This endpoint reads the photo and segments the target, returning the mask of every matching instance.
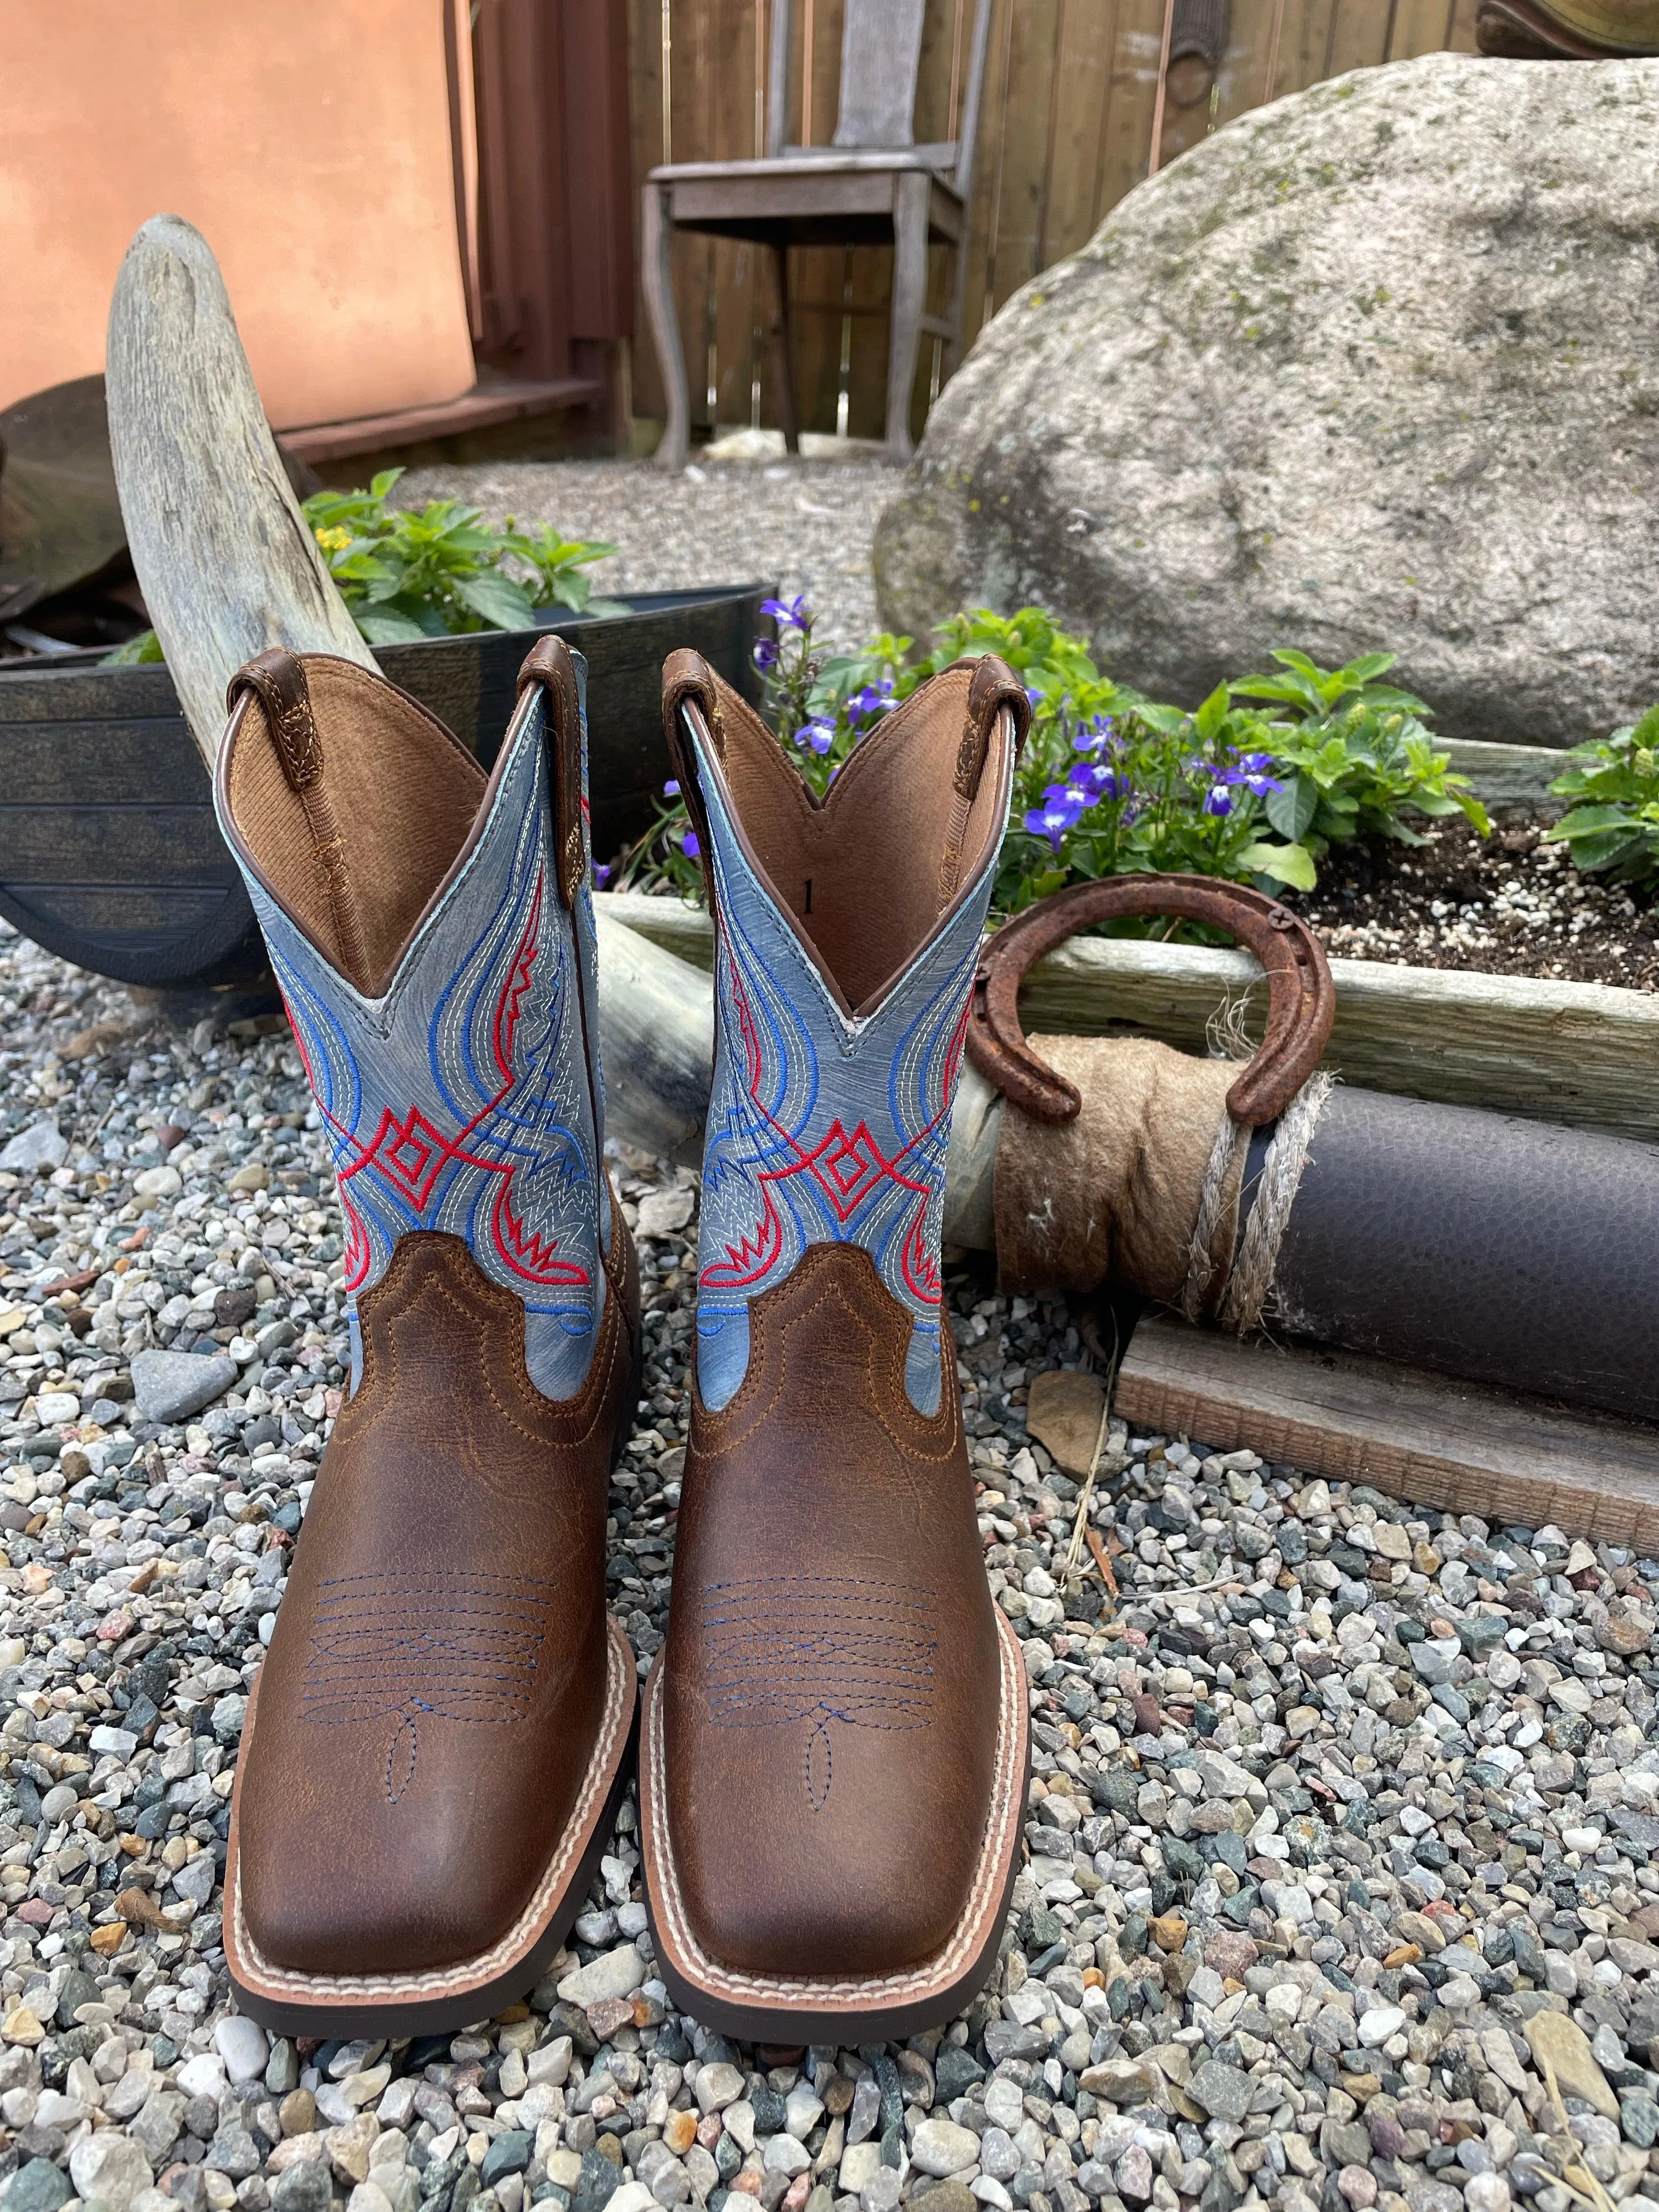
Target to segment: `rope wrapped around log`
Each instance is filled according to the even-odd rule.
[[[1146,1040],[1063,1037],[1031,1042],[1083,1095],[1079,1115],[1060,1125],[1033,1119],[1006,1099],[972,1119],[973,1151],[951,1156],[954,1191],[985,1176],[984,1149],[994,1145],[993,1214],[1000,1280],[1005,1289],[1083,1293],[1112,1282],[1185,1311],[1201,1281],[1201,1316],[1243,1335],[1258,1328],[1632,1419],[1659,1422],[1659,1148],[1590,1132],[1308,1079],[1277,1123],[1240,1132],[1224,1108],[1233,1063],[1199,1060]]]
[[[1225,1101],[1239,1070],[1232,1061],[1200,1060],[1147,1039],[1035,1037],[1033,1048],[1080,1093],[1080,1111],[1065,1122],[1041,1122],[1005,1101],[999,1130],[994,1178],[995,1243],[1002,1282],[1013,1291],[1049,1287],[1079,1294],[1115,1279],[1182,1310],[1191,1321],[1218,1319],[1241,1334],[1256,1328],[1270,1289],[1278,1251],[1331,1079],[1316,1071],[1269,1130],[1247,1209],[1242,1205],[1255,1132],[1231,1120]]]
[[[984,1150],[994,1143],[991,1215],[1004,1286],[1085,1292],[1109,1280],[1243,1335],[1261,1328],[1648,1421],[1659,1413],[1659,1148],[1536,1121],[1333,1085],[1318,1067],[1334,1006],[1328,964],[1305,927],[1273,901],[1243,888],[1180,877],[1132,878],[1075,887],[1024,911],[984,948],[967,1045],[976,1070],[1005,1093],[1000,1113],[981,1107],[969,1117],[973,1157],[952,1150],[951,1192],[985,1186]],[[1194,1059],[1145,1040],[1024,1036],[1018,990],[1032,959],[1090,921],[1137,912],[1179,913],[1228,927],[1262,957],[1272,993],[1264,1043],[1249,1065]]]

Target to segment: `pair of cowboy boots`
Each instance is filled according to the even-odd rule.
[[[345,1223],[352,1385],[321,1466],[270,1650],[246,1720],[225,1880],[224,1948],[243,2008],[276,2028],[327,2035],[428,2032],[483,2019],[538,1978],[580,1911],[626,1784],[636,1720],[636,1663],[604,1602],[607,1477],[636,1409],[641,1357],[638,1271],[605,1165],[581,662],[550,637],[525,662],[516,709],[492,774],[406,694],[332,657],[265,652],[235,678],[215,788],[221,824],[246,878],[334,1158]],[[676,2004],[719,2029],[771,2043],[863,2042],[909,2033],[958,2009],[994,1964],[1023,1820],[1029,1701],[1018,1646],[987,1590],[939,1265],[945,1155],[974,968],[1028,707],[1016,679],[992,659],[945,671],[885,719],[818,801],[750,707],[691,653],[665,669],[667,737],[702,849],[716,944],[716,1059],[706,1137],[693,1400],[667,1638],[644,1689],[638,1748],[643,1869],[656,1960]]]

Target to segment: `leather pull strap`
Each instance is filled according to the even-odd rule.
[[[303,665],[294,653],[283,647],[269,647],[256,656],[234,674],[227,689],[227,708],[233,708],[242,690],[252,690],[262,701],[274,746],[287,781],[297,793],[316,786],[323,772],[323,755]]]
[[[664,662],[662,702],[665,732],[669,732],[671,751],[678,742],[678,708],[687,698],[694,699],[702,711],[720,759],[725,761],[726,732],[715,675],[700,654],[691,648],[679,648],[672,653]]]
[[[228,686],[227,704],[233,708],[242,694],[251,690],[259,700],[273,747],[287,781],[299,799],[325,890],[332,926],[333,944],[325,949],[337,968],[361,988],[367,988],[370,967],[362,920],[347,860],[346,846],[323,775],[324,754],[303,663],[286,648],[270,647],[238,670]]]
[[[1024,745],[1032,717],[1030,698],[1011,668],[997,656],[987,654],[974,661],[963,727],[959,742],[953,785],[954,801],[939,880],[939,905],[941,911],[952,901],[958,888],[967,826],[986,764],[997,717],[1006,708],[1012,717],[1016,759]]]
[[[549,634],[538,638],[520,667],[516,688],[520,698],[534,684],[544,687],[549,737],[548,751],[560,897],[567,910],[573,908],[586,872],[586,855],[583,822],[583,787],[580,691],[571,651],[562,636]]]
[[[681,709],[688,702],[695,703],[701,712],[718,757],[725,762],[726,731],[715,675],[701,656],[691,648],[678,648],[665,659],[662,679],[662,708],[665,741],[683,797],[700,842],[704,878],[712,912],[714,902],[714,878],[707,811],[697,774],[696,754],[684,726]]]

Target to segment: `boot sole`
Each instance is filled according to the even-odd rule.
[[[678,2008],[722,2033],[773,2045],[830,2044],[846,2045],[901,2039],[951,2018],[977,1994],[994,1968],[1018,1863],[1030,1757],[1029,1698],[1019,1642],[999,1610],[997,1616],[1001,1666],[999,1738],[993,1795],[967,1909],[955,1931],[933,1955],[892,1972],[860,1978],[773,1976],[727,1968],[708,1954],[694,1933],[684,1907],[668,1819],[664,1756],[662,1654],[653,1666],[644,1692],[640,1765],[640,1813],[647,1912],[659,1971]]]
[[[240,1805],[242,1778],[257,1717],[258,1684],[249,1698],[232,1805],[223,1890],[223,1948],[239,2009],[276,2033],[328,2038],[438,2033],[477,2023],[525,1996],[560,1949],[585,1902],[634,1771],[638,1718],[637,1668],[631,1646],[617,1621],[607,1613],[607,1681],[605,1705],[592,1760],[574,1809],[529,1903],[513,1926],[487,1953],[449,1966],[404,1974],[321,1976],[294,1972],[264,1959],[246,1925],[240,1883]],[[629,1317],[634,1342],[629,1377],[614,1436],[611,1463],[614,1468],[635,1424],[643,1369],[643,1333],[637,1310]]]

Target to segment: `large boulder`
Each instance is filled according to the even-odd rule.
[[[1255,669],[1275,646],[1300,645],[1325,665],[1387,647],[1449,733],[1565,744],[1632,717],[1659,697],[1659,61],[1536,64],[1439,54],[1341,77],[1244,116],[1128,195],[1081,252],[1045,272],[1006,303],[940,398],[902,490],[879,522],[875,566],[884,622],[919,636],[960,606],[1042,605],[1089,636],[1119,679],[1194,704],[1223,676]]]

